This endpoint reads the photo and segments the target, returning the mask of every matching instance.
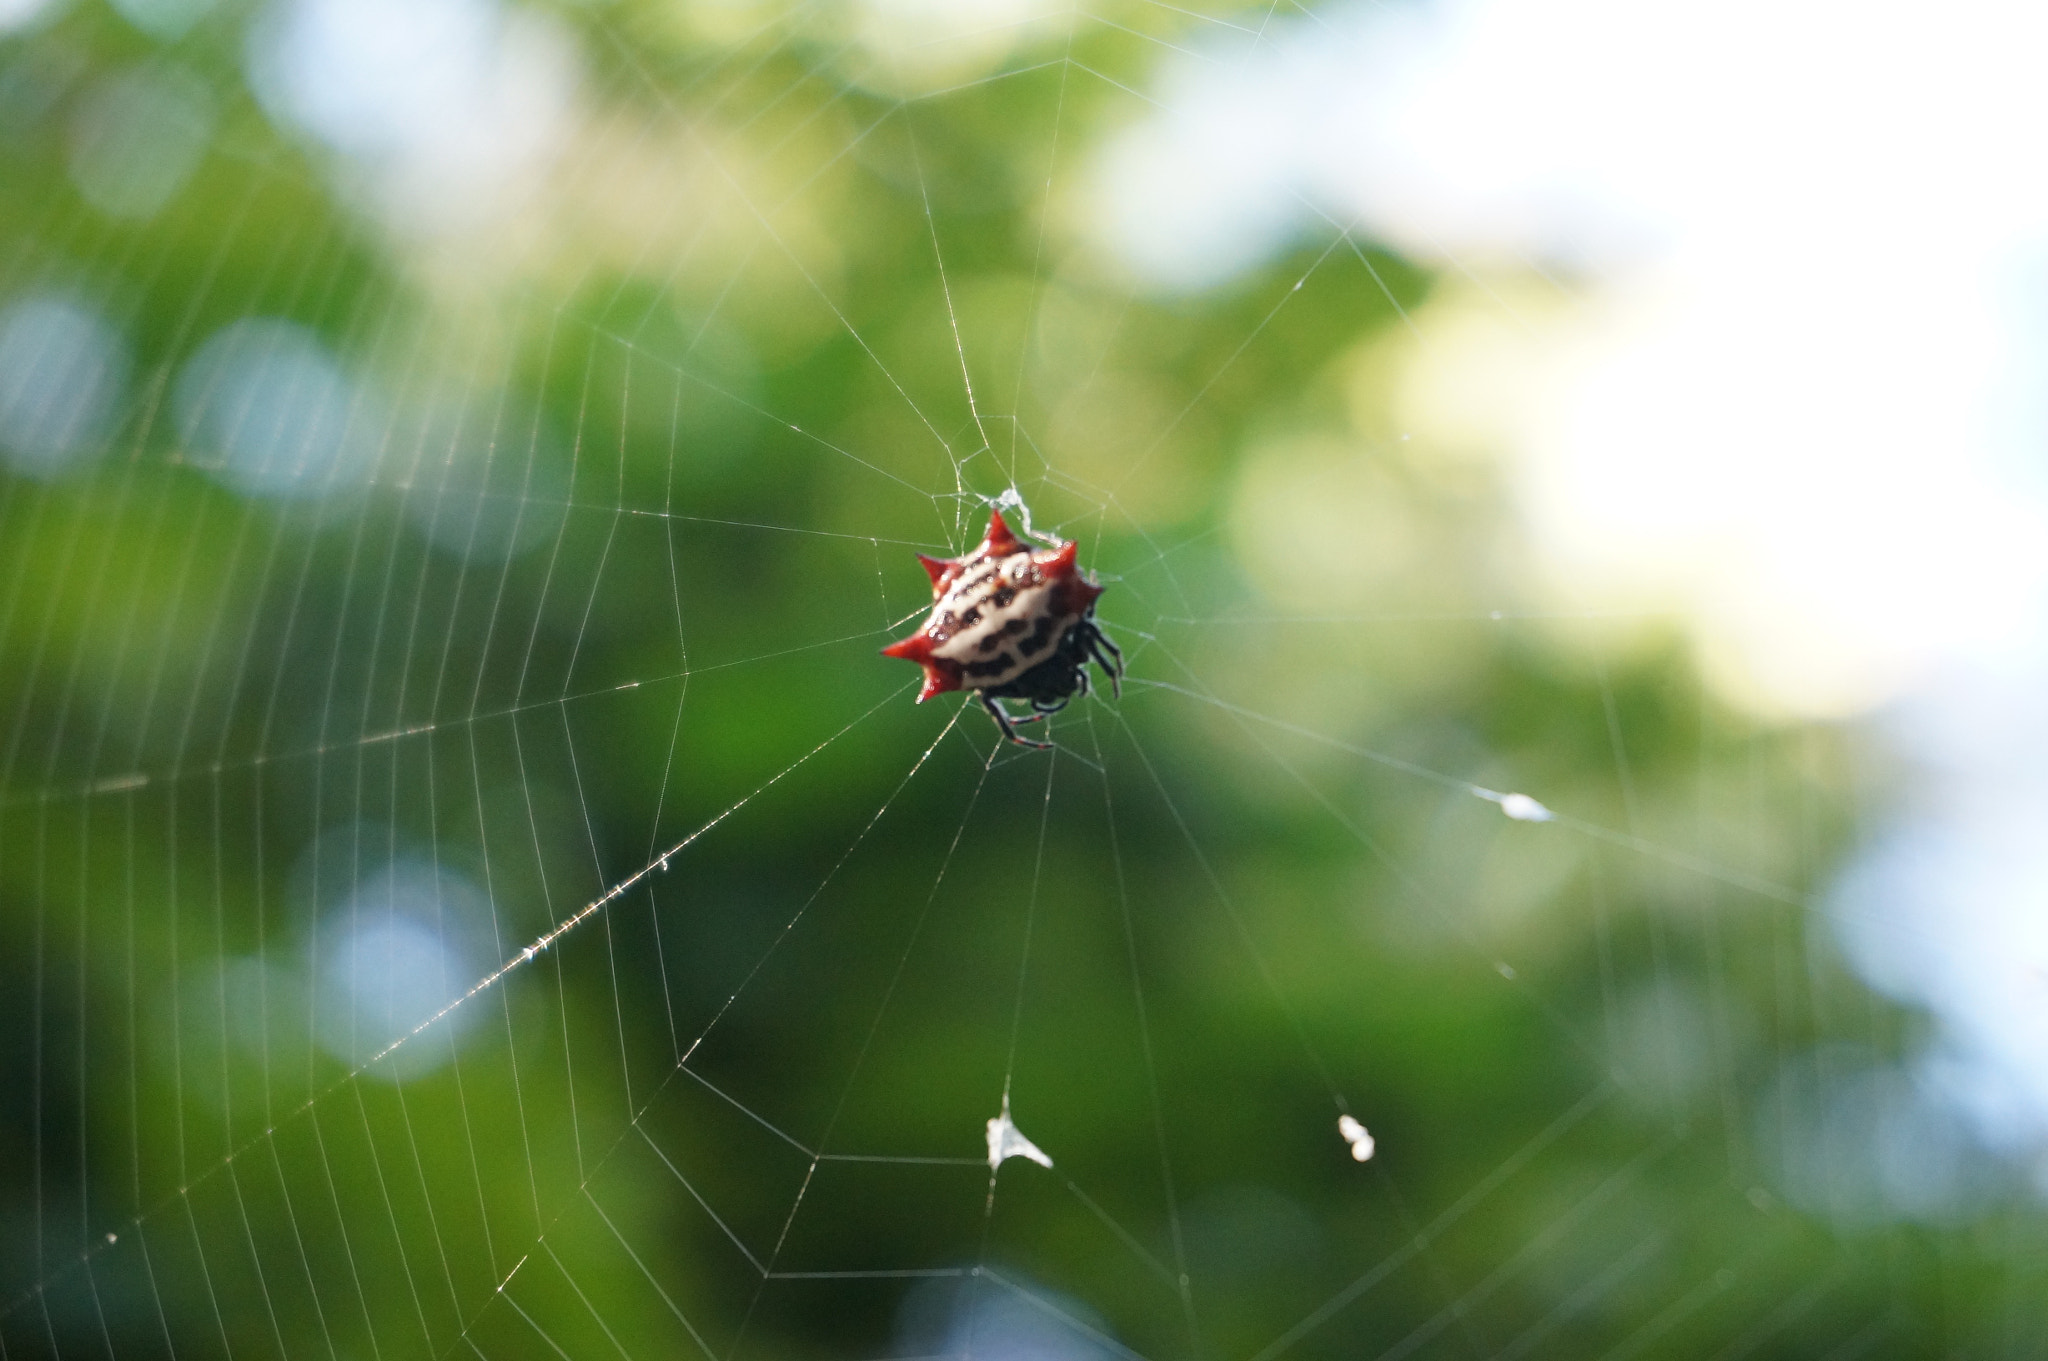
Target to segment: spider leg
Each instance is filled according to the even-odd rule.
[[[1124,668],[1122,652],[1100,630],[1091,625],[1087,641],[1091,658],[1110,677],[1114,695],[1120,699],[1120,683]]]
[[[1035,749],[1051,749],[1052,744],[1030,740],[1019,735],[1015,730],[1015,723],[998,702],[984,691],[976,691],[982,706],[994,719],[1004,738],[1014,744]]]

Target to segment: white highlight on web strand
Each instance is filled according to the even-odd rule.
[[[1353,1160],[1362,1163],[1371,1160],[1376,1149],[1376,1140],[1361,1123],[1349,1114],[1342,1114],[1337,1123],[1338,1133],[1349,1145]]]
[[[1010,1117],[1007,1099],[1001,1113],[987,1121],[988,1159],[992,1172],[1010,1157],[1022,1157],[1049,1169],[1053,1167],[1053,1160],[1020,1131]]]
[[[1555,819],[1556,814],[1532,797],[1521,793],[1504,793],[1474,786],[1471,792],[1478,797],[1498,804],[1505,815],[1510,819],[1529,822],[1547,822]]]

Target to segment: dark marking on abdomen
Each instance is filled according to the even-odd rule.
[[[1019,646],[1019,657],[1028,658],[1045,649],[1059,626],[1053,615],[1041,615],[1031,633]]]

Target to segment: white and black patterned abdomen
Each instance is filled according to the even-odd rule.
[[[985,689],[1001,686],[1049,657],[1081,616],[1061,611],[1058,584],[1045,576],[1028,551],[970,564],[936,602],[927,631],[932,640],[932,656],[959,665],[963,689]]]

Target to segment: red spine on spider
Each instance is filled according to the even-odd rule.
[[[1103,591],[1076,563],[1077,544],[1069,542],[1052,549],[1035,549],[1012,533],[999,511],[993,511],[983,542],[963,557],[942,560],[918,554],[932,582],[935,604],[925,623],[912,635],[883,649],[883,655],[911,660],[926,673],[917,702],[954,690],[973,691],[1008,741],[1042,749],[1051,744],[1027,740],[1015,732],[1016,725],[1039,721],[1065,707],[1074,695],[1091,690],[1087,664],[1100,666],[1118,695],[1123,668],[1121,653],[1093,621],[1094,604]],[[1000,702],[1006,698],[1029,702],[1032,713],[1013,719]]]

